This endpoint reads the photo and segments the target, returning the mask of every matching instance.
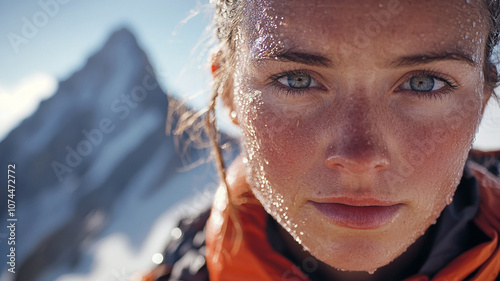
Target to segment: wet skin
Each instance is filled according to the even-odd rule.
[[[303,248],[327,265],[339,269],[353,271],[372,271],[384,266],[403,254],[439,216],[444,207],[449,204],[461,177],[465,161],[489,94],[485,92],[483,73],[484,47],[487,31],[485,13],[477,2],[453,1],[329,1],[270,0],[253,2],[246,5],[239,35],[237,58],[230,106],[241,129],[248,184],[263,206]]]

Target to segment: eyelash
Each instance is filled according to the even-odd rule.
[[[421,70],[412,72],[406,75],[405,80],[396,88],[395,92],[402,92],[406,91],[419,98],[425,98],[429,99],[436,98],[441,98],[459,88],[459,86],[446,76],[435,71],[429,69],[425,70]],[[296,75],[306,75],[317,81],[313,76],[310,71],[302,69],[297,70],[291,70],[270,76],[271,84],[279,89],[282,94],[282,90],[286,96],[291,95],[300,95],[312,90],[323,89],[318,87],[302,88],[293,88],[282,84],[278,80],[284,77]],[[412,90],[400,89],[403,84],[409,81],[416,76],[426,76],[444,82],[446,88],[428,92],[422,91],[421,92]]]

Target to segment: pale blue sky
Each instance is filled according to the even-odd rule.
[[[128,25],[137,36],[143,47],[150,57],[160,75],[172,90],[185,90],[197,81],[192,79],[185,86],[178,78],[179,71],[187,65],[194,65],[194,60],[189,53],[199,40],[204,29],[210,22],[206,12],[207,1],[187,0],[149,0],[145,1],[121,0],[88,1],[76,0],[26,0],[20,1],[0,0],[0,17],[2,21],[0,28],[0,61],[2,65],[0,69],[0,85],[9,87],[14,85],[22,78],[32,73],[45,72],[55,76],[58,80],[63,79],[80,67],[91,53],[100,47],[111,31],[122,25]],[[27,43],[11,44],[10,34],[23,35],[24,17],[34,24],[39,12],[47,13],[41,3],[57,3],[59,7],[58,12],[53,5],[48,5],[55,13],[49,16],[47,23],[43,25],[43,17],[38,17],[40,27],[33,38],[29,38]],[[191,15],[192,11],[201,12],[183,24],[183,21]],[[66,5],[58,3],[66,1]]]

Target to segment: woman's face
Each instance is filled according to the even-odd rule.
[[[371,271],[387,264],[400,255],[437,219],[445,206],[451,202],[488,95],[483,94],[483,51],[487,32],[486,21],[479,4],[474,1],[397,1],[260,0],[248,2],[243,11],[243,21],[238,32],[238,48],[234,76],[233,108],[242,131],[242,140],[249,183],[254,193],[269,213],[310,253],[335,268],[358,271]]]

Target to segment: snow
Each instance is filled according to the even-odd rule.
[[[24,119],[32,114],[37,108],[40,102],[48,98],[54,93],[57,88],[57,82],[55,78],[45,73],[34,73],[21,80],[18,84],[11,88],[0,85],[0,141],[14,128]]]
[[[496,150],[500,150],[500,104],[495,99],[491,98],[488,103],[484,112],[482,121],[473,146],[477,149],[487,151]],[[497,96],[500,96],[500,87],[496,89]]]
[[[106,231],[99,237],[98,242],[91,246],[87,252],[88,258],[94,261],[88,271],[84,268],[62,271],[67,273],[59,277],[56,281],[86,281],[90,280],[103,281],[119,281],[130,280],[146,272],[154,266],[152,258],[156,253],[161,253],[170,236],[170,230],[175,227],[179,217],[188,213],[193,213],[210,205],[213,191],[207,190],[200,192],[195,196],[186,198],[189,193],[193,194],[192,189],[185,193],[178,193],[173,197],[184,200],[170,208],[166,207],[159,216],[147,206],[158,206],[172,193],[164,188],[161,193],[143,201],[136,201],[120,210],[118,216],[112,220]],[[131,240],[129,231],[131,227],[139,228],[146,233],[143,243],[136,244]],[[153,220],[153,225],[130,225],[130,221],[138,222],[137,216],[143,217],[145,221]],[[134,192],[130,192],[126,197],[131,197]],[[52,279],[42,279],[39,281],[48,281]],[[167,202],[162,206],[170,206]]]

